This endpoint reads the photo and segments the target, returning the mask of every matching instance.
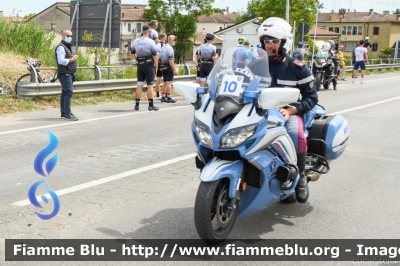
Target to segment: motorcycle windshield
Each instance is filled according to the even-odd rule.
[[[208,78],[208,82],[210,89],[210,97],[215,101],[220,96],[224,98],[230,98],[239,104],[248,104],[243,98],[243,91],[251,91],[258,92],[271,84],[271,79],[268,62],[268,55],[263,49],[257,48],[257,50],[253,52],[255,56],[250,63],[248,52],[244,47],[235,47],[227,49],[224,53],[216,62]]]

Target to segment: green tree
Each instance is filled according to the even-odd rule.
[[[37,14],[35,13],[31,13],[25,16],[23,17],[28,20],[35,16]]]
[[[397,8],[396,11],[393,12],[393,14],[400,14],[400,8]]]
[[[210,15],[212,11],[212,4],[215,0],[149,0],[148,6],[145,10],[144,15],[149,20],[155,19],[159,21],[159,32],[163,31],[168,35],[172,34],[177,36],[177,42],[174,48],[175,52],[175,59],[177,63],[184,62],[187,55],[192,52],[193,44],[190,39],[195,37],[197,18],[198,14],[205,14]]]
[[[280,0],[252,0],[248,2],[248,3],[246,12],[241,12],[237,19],[237,23],[251,18],[262,17],[260,23],[266,19],[270,17],[280,17],[284,19],[286,18],[286,1]],[[297,26],[301,23],[306,23],[311,27],[315,24],[315,20],[317,11],[323,8],[323,4],[322,4],[317,0],[304,0],[300,1],[296,0],[289,0],[289,23],[293,26],[295,20]],[[300,36],[299,35],[296,28],[296,36]]]

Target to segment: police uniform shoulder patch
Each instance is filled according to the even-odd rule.
[[[303,68],[304,67],[304,63],[300,60],[296,59],[294,59],[293,58],[292,63],[299,67]]]

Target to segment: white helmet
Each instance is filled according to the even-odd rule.
[[[285,53],[291,49],[293,41],[292,39],[293,29],[288,22],[281,18],[275,17],[271,17],[264,21],[260,26],[258,30],[258,36],[262,44],[263,36],[270,36],[279,39],[283,40],[279,49],[278,53],[281,55],[285,55]],[[265,49],[265,45],[262,45],[262,48]]]
[[[323,44],[322,47],[322,51],[327,52],[331,49],[331,44],[328,42],[327,42]]]

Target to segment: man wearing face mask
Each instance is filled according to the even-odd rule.
[[[62,87],[61,97],[60,102],[61,118],[72,121],[77,121],[78,119],[71,111],[71,101],[73,94],[73,83],[75,80],[75,74],[77,66],[77,63],[76,63],[78,56],[73,53],[71,46],[73,36],[71,30],[64,30],[62,33],[62,41],[58,45],[55,50],[56,56],[58,77]]]
[[[269,68],[272,80],[271,87],[288,87],[300,89],[301,99],[296,103],[292,104],[290,108],[280,108],[279,110],[286,120],[285,127],[295,146],[297,154],[297,165],[299,169],[300,179],[295,189],[297,201],[301,203],[307,202],[309,194],[307,179],[305,175],[305,167],[307,148],[307,141],[304,132],[303,120],[301,116],[314,108],[318,101],[318,97],[313,76],[300,60],[292,58],[285,53],[291,50],[293,29],[283,18],[271,17],[263,22],[258,30],[258,36],[260,40],[261,46],[268,54]]]

